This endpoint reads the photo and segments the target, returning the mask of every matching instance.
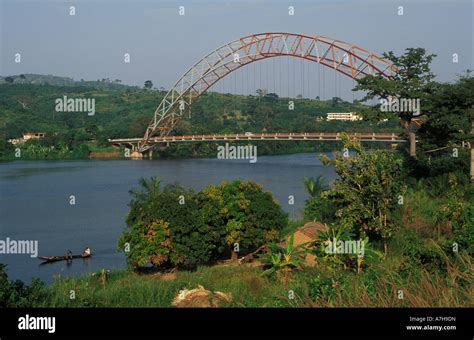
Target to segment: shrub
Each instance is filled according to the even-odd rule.
[[[251,181],[245,182],[239,180],[231,182],[224,182],[219,185],[211,185],[204,189],[202,192],[206,199],[204,200],[203,209],[207,214],[212,213],[206,217],[206,223],[208,223],[217,229],[224,230],[225,238],[225,242],[230,249],[237,242],[241,251],[245,252],[254,249],[266,243],[277,240],[280,236],[280,232],[287,224],[288,218],[270,192],[263,191],[261,186]]]
[[[311,197],[305,201],[304,210],[304,219],[318,221],[325,223],[332,223],[335,219],[335,214],[337,209],[330,200],[326,196],[319,196]]]
[[[355,155],[346,157],[339,155],[333,161],[324,155],[320,157],[323,163],[333,165],[339,177],[334,183],[334,187],[323,194],[333,201],[339,208],[336,213],[342,225],[346,225],[352,228],[359,235],[366,235],[372,238],[381,238],[385,241],[391,237],[396,226],[396,220],[393,215],[401,207],[398,203],[399,197],[404,191],[404,187],[402,183],[402,161],[395,153],[383,150],[379,150],[372,152],[366,152],[362,147],[359,141],[349,139],[347,135],[343,134],[342,139],[345,148],[355,150]]]
[[[33,279],[31,284],[29,286],[20,280],[12,281],[9,280],[6,270],[6,265],[0,264],[0,308],[11,307],[35,307],[40,305],[46,299],[47,295],[46,289],[44,283],[38,279]]]
[[[331,299],[335,299],[337,295],[338,290],[337,288],[340,283],[339,278],[333,277],[329,277],[323,278],[319,275],[316,276],[309,281],[309,296],[314,300],[318,298],[321,298],[326,300]]]
[[[450,225],[454,235],[453,241],[457,243],[461,249],[467,249],[471,254],[473,253],[474,235],[474,205],[470,199],[464,199],[463,190],[458,184],[458,178],[453,174],[449,174],[449,182],[450,188],[446,196],[446,202],[434,213],[435,220],[439,223],[447,220]]]
[[[410,267],[422,267],[432,272],[433,271],[442,270],[445,266],[445,261],[442,253],[439,248],[432,240],[430,241],[424,240],[415,230],[409,229],[401,229],[395,240],[401,252],[405,259],[406,263],[401,269],[402,271],[406,270],[410,271]]]
[[[186,190],[176,185],[169,185],[160,190],[160,182],[157,178],[153,178],[149,181],[141,180],[142,191],[131,191],[132,197],[131,208],[127,218],[127,229],[119,240],[119,247],[125,250],[129,261],[134,267],[143,266],[149,263],[155,266],[177,266],[189,268],[193,268],[202,263],[207,263],[213,258],[219,238],[219,232],[211,229],[205,222],[205,217],[200,210],[200,195],[191,190]],[[127,242],[131,251],[126,251]]]
[[[147,224],[145,224],[138,222],[124,232],[124,234],[121,239],[121,247],[126,247],[125,243],[132,244],[134,246],[126,249],[129,262],[135,267],[144,265],[151,263],[156,266],[166,263],[170,258],[170,253],[172,248],[171,233],[169,226],[169,223],[163,220],[157,220]]]
[[[156,177],[148,181],[143,179],[140,182],[142,191],[131,190],[130,211],[126,219],[127,228],[119,241],[119,247],[125,251],[130,264],[136,268],[150,264],[156,267],[164,267],[168,266],[190,268],[195,268],[197,265],[211,263],[229,254],[230,248],[236,242],[242,249],[251,250],[267,242],[278,239],[280,230],[287,224],[287,217],[271,194],[263,191],[261,187],[254,183],[237,181],[209,186],[202,191],[197,193],[192,190],[186,190],[177,185],[169,185],[161,189],[160,182]]]

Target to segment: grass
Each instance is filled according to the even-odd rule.
[[[42,306],[55,307],[171,307],[171,302],[181,289],[192,289],[200,285],[212,291],[220,291],[232,294],[232,301],[227,307],[463,307],[474,306],[474,282],[473,278],[474,268],[470,257],[464,254],[453,260],[445,257],[447,273],[429,271],[421,267],[409,266],[408,275],[404,274],[405,259],[400,255],[395,255],[368,265],[360,275],[353,270],[335,269],[321,264],[315,267],[293,272],[289,284],[285,286],[274,277],[263,277],[261,271],[248,265],[201,267],[194,271],[177,272],[173,280],[163,280],[161,275],[153,274],[141,274],[128,270],[112,271],[106,284],[99,281],[100,273],[91,274],[78,278],[58,278],[49,291],[49,297]],[[326,283],[313,281],[315,277],[325,278]],[[71,290],[75,291],[75,300],[70,299]],[[294,291],[294,299],[289,298],[289,290]],[[403,290],[403,299],[399,298],[399,290]]]
[[[127,270],[113,271],[105,284],[100,283],[98,279],[98,273],[77,278],[60,278],[51,286],[49,299],[45,302],[45,306],[52,307],[97,307],[101,306],[120,307],[171,307],[171,302],[181,289],[190,289],[195,288],[200,284],[212,291],[232,292],[233,300],[230,306],[236,307],[291,306],[290,300],[285,301],[288,289],[277,284],[272,280],[261,276],[259,271],[253,268],[245,266],[232,267],[228,266],[216,266],[212,267],[201,267],[192,272],[178,272],[174,280],[162,280],[159,275],[147,274],[140,274]],[[70,290],[75,290],[76,298],[71,301],[70,296]]]

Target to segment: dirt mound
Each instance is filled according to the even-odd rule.
[[[308,222],[303,226],[296,229],[293,234],[294,236],[294,246],[304,245],[308,245],[312,243],[316,238],[319,232],[323,232],[328,230],[328,227],[324,224],[314,221],[316,222]],[[305,256],[305,261],[306,265],[311,266],[316,266],[316,256],[310,253]],[[286,240],[279,243],[280,247],[286,248]]]
[[[185,307],[219,307],[223,305],[228,304],[232,299],[232,295],[229,293],[225,293],[217,291],[213,292],[206,290],[203,286],[199,285],[197,286],[199,287],[191,290],[185,289],[176,296],[172,302],[173,306],[182,308]]]

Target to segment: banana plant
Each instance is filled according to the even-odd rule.
[[[286,248],[274,243],[269,244],[269,250],[260,257],[261,261],[266,266],[270,266],[261,275],[269,275],[274,273],[279,274],[282,272],[284,273],[282,281],[285,285],[288,283],[290,274],[293,269],[298,268],[302,266],[308,250],[304,245],[294,246],[294,233],[286,240]]]

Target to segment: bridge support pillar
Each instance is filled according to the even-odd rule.
[[[153,151],[152,149],[146,150],[148,151],[141,152],[135,149],[131,154],[130,157],[131,159],[136,160],[148,159],[152,159]]]
[[[138,151],[132,151],[131,155],[130,156],[131,159],[134,160],[140,160],[144,158],[144,157],[143,153],[142,153]]]

